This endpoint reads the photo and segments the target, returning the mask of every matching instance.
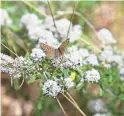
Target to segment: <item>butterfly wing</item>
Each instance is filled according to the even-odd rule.
[[[69,39],[66,40],[62,43],[58,49],[60,51],[61,55],[63,55],[65,50],[65,48],[68,44],[69,43]]]
[[[50,46],[43,43],[41,43],[40,46],[43,50],[45,52],[46,56],[54,56],[54,53],[55,49]]]

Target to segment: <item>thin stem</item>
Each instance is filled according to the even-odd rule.
[[[13,84],[13,79],[10,75],[11,79],[11,87]]]
[[[80,108],[76,102],[70,94],[66,91],[66,93],[75,104],[79,109],[80,109]],[[81,110],[82,114],[84,114],[84,116],[86,116],[84,112]]]
[[[51,7],[49,1],[47,0],[48,4],[52,17],[55,29],[56,29],[56,31],[60,38],[57,39],[62,40],[61,34],[59,32],[55,23],[55,19],[53,15]]]
[[[76,12],[65,12],[61,15],[54,17],[57,18],[60,16],[71,14],[73,13],[73,14],[78,16],[84,20],[88,26],[92,29],[95,34],[97,38],[99,38],[95,29],[93,25],[80,13],[75,11]]]
[[[71,23],[73,19],[74,15],[74,13],[78,5],[78,0],[74,7],[72,14],[70,23],[67,34],[66,39],[68,39],[69,34],[71,26],[72,23]]]
[[[78,107],[80,106],[78,106],[74,103],[63,93],[62,94],[67,100],[71,102],[74,107],[84,116],[86,116],[84,112]]]
[[[38,10],[40,9],[38,9],[27,1],[25,0],[20,0],[30,7],[43,16],[45,17],[48,16],[43,13],[41,14],[42,13]]]
[[[82,41],[93,48],[94,48],[100,52],[102,52],[101,49],[100,49],[97,47],[89,43],[88,41],[80,39]]]
[[[5,45],[2,43],[0,44],[3,46],[16,56],[19,57],[18,55],[11,50]]]
[[[24,82],[24,77],[19,87],[19,90],[21,88]]]
[[[68,116],[60,102],[58,98],[56,96],[56,99],[59,105],[63,112],[65,116]]]

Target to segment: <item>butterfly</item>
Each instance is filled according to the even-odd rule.
[[[50,56],[56,58],[54,57],[59,57],[63,55],[65,50],[65,48],[68,44],[69,43],[69,39],[66,40],[60,45],[58,49],[54,49],[54,48],[46,44],[42,43],[40,44],[40,48],[42,48],[46,55],[46,56]]]

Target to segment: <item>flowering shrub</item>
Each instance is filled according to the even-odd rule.
[[[49,97],[56,98],[61,94],[67,97],[66,92],[71,91],[71,88],[75,89],[76,91],[81,93],[84,91],[88,91],[87,88],[90,82],[92,84],[97,84],[99,91],[99,96],[105,97],[110,95],[112,99],[118,98],[120,101],[124,99],[124,53],[117,48],[116,41],[113,37],[110,31],[106,29],[102,29],[97,32],[98,37],[100,41],[100,53],[95,54],[93,49],[92,49],[87,45],[83,46],[79,46],[78,43],[85,39],[83,36],[82,28],[79,24],[73,25],[72,22],[65,18],[57,19],[55,21],[58,32],[57,32],[51,17],[47,16],[44,20],[40,20],[36,14],[28,13],[23,15],[20,19],[19,27],[26,30],[29,39],[36,42],[35,48],[32,48],[31,52],[27,52],[25,56],[19,56],[15,53],[16,57],[15,58],[3,53],[0,54],[1,60],[1,66],[0,70],[2,73],[6,73],[11,77],[13,81],[16,80],[23,80],[20,84],[19,89],[21,87],[24,81],[25,81],[29,84],[33,83],[37,80],[39,80],[40,93],[40,97],[46,99]],[[68,46],[66,48],[64,54],[59,57],[49,57],[45,54],[44,49],[40,49],[40,43],[46,44],[56,49],[60,46],[62,42],[66,39],[69,25],[71,25],[70,31],[68,37],[70,41]],[[88,106],[92,113],[97,113],[92,116],[109,116],[111,115],[109,111],[102,100],[98,100],[94,101],[89,101]],[[1,26],[3,31],[6,25],[10,26],[11,22],[12,22],[7,13],[4,9],[1,9],[2,18],[0,22]],[[84,115],[80,110],[76,103],[70,97],[69,99],[76,108]],[[99,114],[103,112],[106,114]]]

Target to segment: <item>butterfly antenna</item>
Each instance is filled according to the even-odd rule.
[[[60,41],[62,40],[61,34],[59,32],[55,23],[55,19],[53,15],[51,7],[49,1],[47,0],[48,4],[52,17],[54,25],[55,28],[57,33],[60,38],[57,39]]]
[[[70,24],[68,30],[66,38],[67,39],[65,40],[70,39],[68,38],[71,26],[72,23],[71,23],[73,19],[74,15],[74,13],[78,5],[79,0],[78,2],[77,0],[77,2],[74,6],[73,11],[71,18]]]

